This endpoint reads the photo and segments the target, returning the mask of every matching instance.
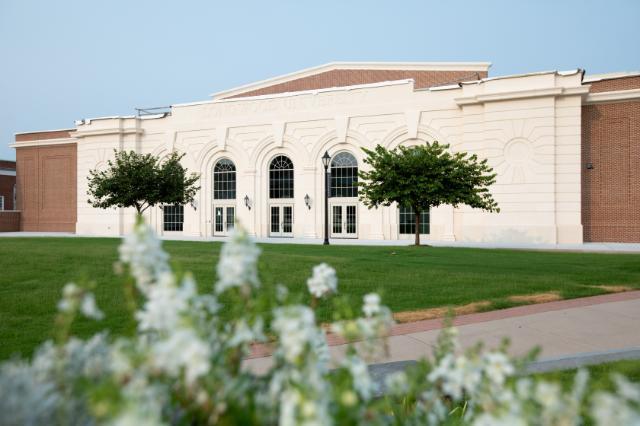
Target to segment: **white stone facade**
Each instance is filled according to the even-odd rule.
[[[374,148],[378,143],[388,148],[434,141],[450,144],[452,152],[465,151],[486,159],[499,175],[491,190],[501,209],[501,213],[487,213],[465,207],[442,206],[431,211],[429,239],[444,240],[555,243],[582,243],[581,206],[581,104],[588,88],[581,84],[582,74],[578,71],[567,73],[552,72],[489,79],[437,88],[415,90],[412,79],[321,90],[216,100],[172,106],[170,115],[161,117],[119,117],[79,121],[73,137],[77,144],[78,210],[76,232],[80,234],[120,235],[128,231],[134,220],[134,212],[117,208],[105,211],[92,208],[87,202],[87,177],[90,169],[103,167],[116,149],[127,149],[163,156],[174,150],[185,154],[184,166],[200,175],[200,190],[193,205],[184,207],[184,236],[213,236],[214,206],[235,206],[235,217],[255,236],[269,237],[271,206],[285,205],[291,207],[293,214],[292,237],[322,238],[324,225],[323,177],[322,154],[348,151],[356,157],[360,168],[364,167],[362,147]],[[394,206],[370,210],[355,199],[331,199],[331,203],[357,206],[357,233],[349,236],[370,240],[392,240],[402,238],[398,230],[398,208]],[[269,162],[280,153],[288,156],[294,164],[294,198],[271,200],[268,193]],[[230,159],[236,165],[236,199],[219,203],[213,199],[212,173],[214,165],[222,158]],[[159,233],[164,233],[162,209],[156,208],[146,214]],[[306,194],[310,199],[310,208],[304,203]],[[250,209],[245,204],[245,195],[250,201]]]

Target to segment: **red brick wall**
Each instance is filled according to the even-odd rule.
[[[31,147],[16,147],[17,169],[17,186],[18,190],[17,199],[18,209],[22,211],[21,222],[21,230],[30,231],[74,232],[77,218],[77,188],[76,175],[77,165],[76,160],[77,156],[75,144],[55,145]]]
[[[0,174],[0,196],[4,196],[4,210],[14,210],[13,201],[14,186],[16,183],[16,176],[9,176]]]
[[[16,163],[13,161],[4,160],[0,160],[0,195],[4,197],[4,210],[14,210],[13,200],[14,186],[16,182],[16,176],[5,175],[1,173],[3,171],[15,171],[16,167]]]
[[[33,132],[18,134],[16,134],[15,139],[16,142],[26,142],[31,141],[51,139],[66,138],[70,137],[70,132],[74,129],[68,129],[66,130],[47,131],[37,132]]]
[[[640,242],[640,102],[623,102],[617,103],[586,105],[582,107],[582,218],[585,242]],[[612,79],[608,81],[609,90],[622,90],[622,83],[614,84]],[[586,169],[587,163],[593,163],[593,170]],[[625,81],[626,86],[631,82]]]
[[[633,76],[597,81],[598,82],[586,83],[591,85],[590,93],[605,92],[610,91],[627,90],[640,88],[640,76]]]
[[[0,160],[0,169],[9,169],[14,170],[16,169],[16,165],[15,161],[4,160]]]
[[[400,70],[376,70],[343,69],[328,71],[314,75],[246,92],[227,97],[231,98],[272,94],[308,90],[364,84],[414,78],[416,88],[423,88],[457,82],[475,80],[487,77],[487,72],[461,71],[422,71]]]
[[[20,213],[16,211],[0,211],[0,232],[15,232],[20,231]]]

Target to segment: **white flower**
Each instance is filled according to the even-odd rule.
[[[362,359],[356,356],[349,356],[344,359],[343,364],[349,371],[352,378],[354,388],[361,398],[366,401],[370,399],[375,389],[374,384],[370,376],[367,366]]]
[[[156,343],[152,348],[153,360],[153,364],[171,376],[176,377],[179,373],[181,369],[184,369],[186,383],[190,384],[210,370],[210,360],[211,352],[208,345],[191,329],[182,329],[174,330],[167,339]]]
[[[263,331],[263,323],[262,318],[258,318],[252,327],[250,326],[244,318],[235,323],[233,329],[231,337],[229,341],[229,346],[237,346],[264,339],[265,337]]]
[[[104,319],[104,313],[98,308],[96,304],[94,295],[91,293],[86,293],[83,297],[81,303],[80,310],[86,317],[98,320]]]
[[[613,394],[602,392],[597,392],[592,399],[591,414],[596,425],[604,426],[615,425],[640,425],[640,412],[634,409],[623,399]]]
[[[552,411],[557,407],[560,401],[560,394],[561,390],[559,385],[555,383],[551,383],[539,381],[536,386],[534,396],[535,400],[542,406],[545,411],[549,410]]]
[[[364,296],[363,313],[364,311],[365,316],[370,317],[380,312],[380,304],[381,300],[379,295],[375,293],[370,293]]]
[[[69,313],[76,310],[78,305],[80,295],[82,294],[82,289],[75,284],[71,282],[66,284],[63,289],[63,295],[57,306],[59,311],[65,313]]]
[[[110,368],[111,371],[118,381],[129,376],[133,373],[134,370],[131,361],[125,352],[126,344],[123,339],[118,339],[111,347],[110,354],[109,352]]]
[[[407,374],[403,371],[398,371],[385,376],[385,388],[388,393],[392,395],[400,396],[405,394],[409,389]]]
[[[329,293],[335,293],[337,290],[337,280],[336,271],[326,263],[322,263],[313,267],[312,277],[307,280],[308,290],[314,297],[319,298]]]
[[[506,378],[514,374],[515,369],[506,355],[500,352],[491,352],[484,355],[485,366],[485,371],[489,379],[495,384],[500,386],[504,384]]]
[[[640,384],[631,382],[619,373],[613,373],[612,376],[614,382],[615,382],[617,389],[619,395],[627,400],[637,402],[635,403],[640,403]]]
[[[231,232],[229,241],[223,245],[217,267],[218,282],[216,284],[215,289],[218,294],[222,293],[230,288],[247,286],[255,288],[259,287],[259,282],[257,272],[257,263],[260,252],[260,250],[251,240],[244,229],[240,226],[236,226]]]
[[[451,352],[441,359],[437,366],[428,376],[428,380],[434,383],[439,383],[444,394],[456,400],[461,400],[465,391],[468,394],[475,394],[477,389],[480,384],[482,379],[481,368],[476,362],[470,360],[464,356],[455,357]]]
[[[291,363],[296,363],[306,347],[314,347],[315,341],[319,336],[315,324],[315,318],[312,310],[305,306],[295,305],[274,309],[274,319],[272,323],[273,330],[277,333],[284,358]]]
[[[300,394],[297,390],[293,389],[292,390],[288,390],[282,393],[280,397],[280,411],[279,426],[294,426],[299,425],[296,416],[296,408],[299,404],[301,399]]]
[[[149,288],[161,275],[166,273],[170,270],[168,263],[168,254],[162,250],[161,241],[158,239],[150,226],[141,222],[136,225],[133,232],[125,237],[119,248],[119,259],[124,264],[129,264],[132,276],[135,278],[137,287],[143,294],[147,294]]]
[[[488,413],[484,413],[475,418],[473,422],[473,426],[524,426],[528,424],[525,420],[519,417],[513,415],[509,413],[501,416]]]
[[[179,325],[181,313],[186,312],[191,299],[196,294],[195,285],[192,279],[187,277],[183,282],[181,287],[177,287],[175,283],[175,278],[171,272],[166,272],[159,277],[157,283],[148,289],[148,299],[145,303],[142,311],[136,312],[136,317],[139,322],[138,327],[141,331],[153,330],[162,331],[169,331],[175,328]]]

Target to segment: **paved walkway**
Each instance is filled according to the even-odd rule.
[[[640,290],[592,297],[525,306],[457,317],[455,323],[463,350],[481,340],[489,348],[498,346],[504,337],[511,340],[510,351],[512,355],[523,355],[535,346],[541,346],[540,359],[590,352],[640,347]],[[429,320],[396,325],[388,339],[389,355],[371,361],[377,363],[413,360],[431,355],[439,330],[442,326],[442,320]],[[271,364],[271,357],[267,356],[268,348],[261,345],[254,350],[253,358],[245,360],[245,367],[259,373],[267,370]],[[334,363],[342,358],[347,346],[334,336],[329,336],[330,351]]]
[[[421,244],[439,247],[458,247],[496,249],[545,250],[554,250],[578,252],[605,252],[640,253],[640,243],[599,243],[565,244],[524,243],[512,242],[493,243],[485,242],[443,241],[435,241],[422,239]],[[331,239],[330,243],[334,245],[386,246],[405,246],[413,244],[413,237],[408,239],[394,240],[335,239]],[[97,236],[59,232],[0,232],[0,237],[95,237]],[[324,241],[319,238],[269,238],[261,237],[255,239],[258,243],[281,244],[302,244],[319,245]],[[223,237],[168,236],[160,237],[165,240],[196,241],[214,241],[223,242],[227,239]]]

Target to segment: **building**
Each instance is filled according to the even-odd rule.
[[[0,160],[0,232],[13,231],[19,230],[19,212],[14,211],[16,203],[16,161]]]
[[[147,213],[147,219],[161,235],[223,236],[237,219],[255,236],[322,238],[324,222],[322,155],[327,151],[331,156],[330,237],[390,240],[410,238],[414,230],[410,211],[400,205],[369,210],[359,200],[351,183],[364,165],[362,147],[412,145],[436,140],[450,144],[452,151],[466,151],[487,159],[499,175],[492,191],[502,212],[488,213],[464,207],[441,206],[425,214],[425,239],[496,242],[579,243],[586,241],[640,242],[640,72],[586,76],[582,70],[488,77],[489,63],[331,63],[213,94],[211,100],[173,105],[163,113],[83,119],[70,129],[16,134],[18,205],[22,213],[20,228],[25,231],[60,231],[99,235],[120,235],[128,231],[134,222],[134,211],[121,209],[98,210],[86,203],[88,170],[104,168],[116,148],[164,156],[174,150],[185,153],[184,166],[201,175],[199,193],[193,205],[159,207]]]
[[[0,211],[14,210],[16,195],[16,161],[0,160]]]

